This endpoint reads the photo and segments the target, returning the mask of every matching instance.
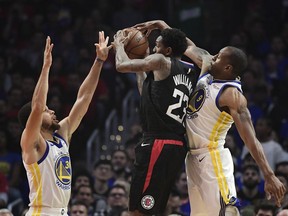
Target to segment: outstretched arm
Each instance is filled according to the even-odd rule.
[[[26,126],[23,132],[20,143],[21,144],[23,161],[24,160],[26,164],[31,164],[39,160],[39,155],[45,151],[46,147],[44,139],[41,137],[40,133],[42,122],[42,114],[46,108],[46,104],[48,89],[48,81],[50,68],[52,64],[52,54],[53,44],[51,44],[51,40],[49,35],[46,40],[42,70],[34,91],[32,99],[31,108],[31,113],[27,121]]]
[[[250,113],[247,107],[247,102],[245,98],[236,88],[232,87],[227,87],[221,95],[219,99],[219,105],[222,107],[228,107],[231,115],[235,123],[237,129],[242,139],[264,175],[265,181],[265,191],[268,198],[272,196],[275,198],[276,204],[280,207],[281,200],[283,199],[285,191],[285,187],[274,174],[273,171],[269,165],[264,153],[263,149],[261,144],[256,137],[254,128],[251,119]]]
[[[68,116],[59,123],[61,126],[60,130],[58,131],[66,140],[70,141],[71,137],[74,132],[78,127],[82,119],[87,111],[95,91],[99,80],[100,74],[104,61],[107,59],[109,50],[112,46],[107,47],[109,37],[104,38],[104,33],[102,30],[99,34],[99,43],[95,43],[97,56],[95,59],[90,71],[85,79],[81,85],[79,89],[76,101],[73,106]]]

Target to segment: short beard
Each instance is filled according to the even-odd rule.
[[[60,124],[56,123],[52,123],[51,127],[50,125],[50,130],[54,131],[52,132],[59,130],[60,128]]]
[[[244,182],[245,187],[247,187],[249,189],[253,189],[257,187],[258,186],[258,182]]]

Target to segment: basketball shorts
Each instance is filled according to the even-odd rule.
[[[227,205],[232,205],[236,206],[240,203],[236,197],[236,191],[234,177],[233,173],[234,169],[232,157],[229,149],[222,147],[215,150],[209,151],[208,150],[203,153],[196,153],[191,150],[188,153],[185,161],[187,177],[187,181],[190,205],[191,205],[191,216],[206,216],[225,215],[225,210]]]
[[[145,138],[136,146],[135,151],[136,159],[135,157],[134,171],[132,175],[132,179],[130,191],[129,210],[132,211],[137,210],[144,214],[152,215],[153,214],[159,214],[164,212],[171,190],[174,185],[177,175],[184,166],[185,157],[187,152],[184,142],[179,140],[167,139],[157,139],[154,137]]]

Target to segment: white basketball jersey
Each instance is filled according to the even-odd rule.
[[[69,153],[68,150],[68,146],[64,139],[58,134],[54,134],[54,141],[50,141],[46,140],[47,147],[45,153],[41,159],[37,162],[28,166],[23,160],[29,182],[30,192],[29,196],[30,202],[29,206],[33,208],[33,211],[35,211],[35,215],[41,215],[41,209],[44,210],[44,208],[67,208],[70,197],[71,191],[71,180],[72,172]]]
[[[241,87],[241,83],[236,80],[231,81],[219,80],[213,80],[213,78],[210,74],[206,73],[199,78],[196,88],[189,103],[189,108],[187,112],[186,123],[186,128],[187,134],[189,141],[189,148],[193,150],[194,149],[202,149],[207,148],[210,150],[218,148],[224,145],[225,141],[225,137],[233,122],[232,116],[226,112],[220,110],[218,100],[221,93],[225,87],[229,86],[233,86],[237,88],[242,92]]]

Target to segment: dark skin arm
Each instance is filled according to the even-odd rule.
[[[159,54],[157,53],[149,55],[143,59],[129,59],[129,58],[126,53],[124,47],[127,36],[124,35],[124,31],[119,30],[117,33],[114,37],[114,40],[113,45],[116,52],[115,58],[116,64],[116,69],[118,72],[127,73],[135,72],[136,73],[143,73],[143,71],[153,71],[155,80],[161,80],[165,78],[169,75],[170,71],[171,63],[170,58],[165,57],[163,54]]]
[[[138,90],[140,94],[141,96],[142,94],[142,89],[144,81],[145,80],[147,76],[145,72],[141,72],[143,73],[136,73],[136,77]]]
[[[249,111],[247,107],[247,101],[243,94],[233,87],[229,87],[224,90],[219,99],[219,105],[224,108],[228,109],[228,111],[233,118],[237,129],[242,139],[264,175],[265,181],[265,191],[269,200],[271,196],[275,198],[276,205],[279,207],[281,206],[281,202],[284,196],[285,192],[285,187],[274,174],[273,171],[269,165],[264,153],[262,146],[258,139],[256,137],[254,128],[251,120],[251,116]]]
[[[203,56],[208,55],[210,55],[209,52],[196,46],[192,40],[186,37],[187,42],[188,46],[184,54],[188,57],[200,68],[201,68],[202,64],[202,60]],[[157,29],[158,29],[162,30],[167,28],[171,28],[169,25],[162,20],[154,20],[150,21],[138,24],[132,27],[136,28],[142,32],[146,32],[146,37],[147,35],[148,37],[152,30]]]

